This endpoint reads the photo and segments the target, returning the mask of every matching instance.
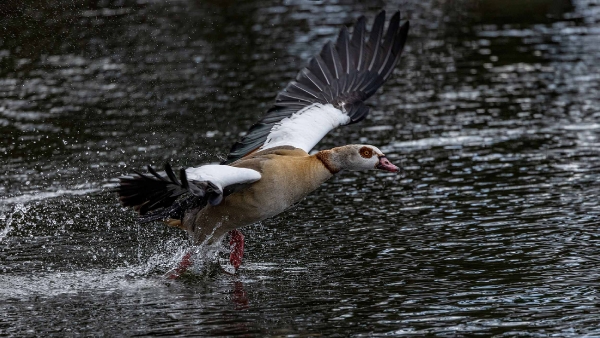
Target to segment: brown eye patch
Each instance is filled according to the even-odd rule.
[[[373,155],[373,151],[371,148],[364,146],[359,150],[359,154],[364,158],[371,158]]]

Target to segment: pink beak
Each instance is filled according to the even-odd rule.
[[[384,156],[379,156],[379,161],[375,168],[391,172],[395,172],[394,173],[399,171],[399,168],[393,164]]]

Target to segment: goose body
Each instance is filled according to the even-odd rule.
[[[280,147],[268,149],[257,154],[251,158],[234,163],[235,167],[253,169],[260,173],[262,178],[241,191],[231,194],[220,204],[213,206],[209,205],[203,208],[196,213],[191,212],[183,219],[183,227],[189,232],[195,243],[201,243],[218,239],[231,230],[275,216],[302,200],[307,195],[318,188],[321,184],[333,176],[315,155],[311,156],[301,149]]]
[[[243,237],[237,229],[277,215],[294,205],[340,171],[378,169],[396,173],[399,169],[388,161],[384,154],[375,146],[355,144],[323,150],[309,156],[312,148],[332,129],[360,121],[367,116],[369,108],[363,104],[389,77],[401,54],[408,32],[408,21],[401,25],[399,11],[393,15],[384,35],[385,11],[376,16],[369,38],[365,40],[365,17],[358,18],[351,38],[346,28],[342,28],[335,44],[328,43],[278,96],[274,105],[261,120],[251,127],[248,133],[233,146],[227,158],[219,165],[208,165],[180,170],[178,179],[169,164],[165,165],[164,172],[158,172],[149,166],[147,175],[137,172],[133,175],[121,177],[119,186],[115,189],[123,206],[134,208],[140,215],[139,222],[161,221],[187,231],[195,244],[219,242],[227,233],[232,233],[232,251],[230,259],[236,270],[240,263],[243,250]]]

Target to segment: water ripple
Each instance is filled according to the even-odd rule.
[[[430,1],[391,1],[384,7],[390,12],[400,7],[411,23],[411,35],[399,68],[381,91],[369,101],[371,116],[360,124],[334,131],[318,145],[319,149],[357,142],[377,144],[405,173],[343,172],[282,216],[245,228],[247,256],[237,277],[220,272],[227,259],[223,246],[201,255],[195,273],[175,282],[162,278],[190,248],[184,233],[157,223],[141,227],[108,190],[118,176],[149,164],[187,166],[219,161],[232,143],[269,107],[275,95],[326,41],[334,38],[340,25],[350,25],[361,12],[371,19],[384,4],[339,2],[273,1],[123,1],[111,3],[0,4],[4,33],[0,45],[0,151],[3,182],[0,192],[0,332],[13,336],[118,335],[261,336],[532,336],[591,337],[600,335],[597,312],[600,258],[600,138],[599,7],[591,0],[510,2],[449,3]]]

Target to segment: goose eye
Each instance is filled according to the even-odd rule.
[[[373,151],[371,148],[364,146],[366,147],[362,147],[359,151],[360,156],[364,158],[371,158],[373,155]]]

